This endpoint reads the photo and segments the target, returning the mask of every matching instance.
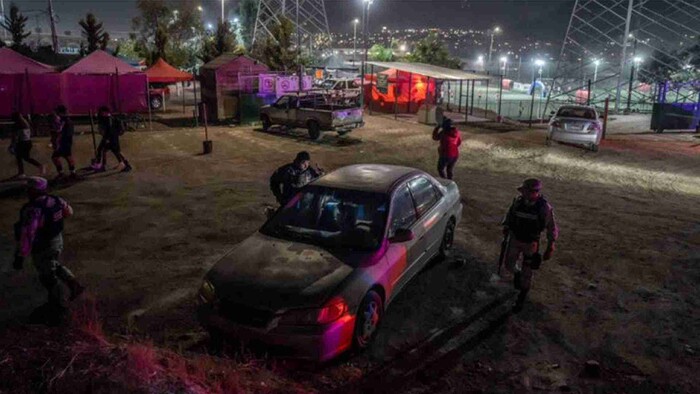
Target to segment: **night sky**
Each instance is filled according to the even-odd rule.
[[[573,4],[573,0],[375,0],[371,12],[371,22],[377,31],[386,26],[391,29],[430,27],[453,28],[472,28],[481,30],[497,25],[504,29],[506,39],[520,38],[526,35],[539,39],[562,40]],[[71,30],[76,33],[80,30],[76,22],[88,12],[92,11],[103,20],[108,31],[119,34],[129,32],[131,18],[136,15],[134,0],[54,0],[55,7],[60,19],[59,31]],[[332,32],[348,32],[352,30],[351,20],[361,15],[361,0],[325,0]],[[220,0],[200,0],[205,8],[204,16],[206,22],[215,22],[220,14]],[[47,0],[14,0],[22,11],[46,9]],[[233,13],[237,8],[238,0],[226,0],[226,7]],[[29,25],[33,29],[36,24],[36,13],[28,12],[30,19]],[[46,18],[41,16],[40,23],[46,28]],[[11,0],[4,0],[7,9]]]

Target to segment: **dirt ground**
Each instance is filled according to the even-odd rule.
[[[506,392],[536,390],[587,392],[693,392],[700,380],[694,373],[700,366],[700,296],[696,289],[700,277],[700,139],[689,133],[630,133],[628,125],[622,133],[611,132],[596,154],[569,145],[544,146],[544,130],[471,126],[462,128],[464,141],[456,175],[465,207],[457,238],[461,263],[435,264],[418,276],[390,308],[375,345],[361,356],[348,356],[317,370],[290,365],[283,373],[312,391],[349,390],[377,368],[436,329],[443,328],[497,296],[507,285],[493,278],[500,240],[499,223],[523,178],[536,176],[544,180],[545,194],[554,207],[561,234],[554,257],[537,272],[529,304],[472,349],[460,354],[438,373],[406,381],[400,391],[421,392]],[[211,127],[214,154],[201,156],[203,130],[179,129],[127,133],[121,147],[136,169],[130,174],[107,173],[87,176],[83,181],[59,187],[54,192],[69,200],[77,213],[67,222],[64,261],[88,287],[98,301],[98,309],[108,335],[140,337],[179,352],[199,352],[204,334],[194,319],[195,295],[205,272],[235,244],[254,232],[264,222],[264,207],[274,202],[266,186],[270,174],[301,150],[309,150],[313,160],[327,171],[353,163],[387,163],[413,166],[435,174],[436,149],[427,126],[375,116],[368,118],[366,127],[341,138],[328,133],[321,142],[310,142],[303,133],[286,134],[264,133],[249,127]],[[0,327],[18,327],[45,296],[31,265],[20,273],[12,271],[12,227],[23,199],[10,180],[0,184]],[[6,151],[8,140],[0,141],[0,180],[14,176],[14,160]],[[93,153],[90,135],[76,136],[76,158],[85,165]],[[33,154],[48,165],[48,139],[36,139]],[[582,372],[587,359],[600,363],[601,378],[591,378]]]

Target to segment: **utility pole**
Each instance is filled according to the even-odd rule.
[[[50,21],[51,29],[52,41],[54,53],[58,54],[59,50],[58,40],[56,30],[56,17],[54,12],[52,0],[48,0],[48,9]],[[3,16],[4,14],[4,6],[3,8]]]
[[[299,22],[299,0],[296,0],[296,23],[297,49],[298,76],[298,93],[301,93],[302,89],[302,80],[303,74],[301,62],[301,38]]]
[[[225,21],[225,13],[224,4],[224,0],[221,0],[221,20],[222,26]]]
[[[2,20],[1,20],[4,24],[5,18],[5,13],[4,0],[0,0],[0,11],[2,15]],[[7,38],[7,32],[5,29],[1,29],[3,30],[3,40],[6,40]]]

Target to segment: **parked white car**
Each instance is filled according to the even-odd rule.
[[[552,141],[584,145],[592,151],[598,151],[599,144],[602,137],[603,125],[595,108],[591,106],[567,105],[559,108],[556,114],[551,118],[546,139],[547,145],[551,145]]]

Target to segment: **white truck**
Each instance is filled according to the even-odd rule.
[[[362,108],[351,106],[328,104],[325,95],[318,93],[294,93],[283,95],[273,104],[262,107],[260,111],[260,117],[264,131],[269,130],[272,125],[281,125],[287,128],[306,128],[311,139],[320,140],[323,131],[335,131],[342,135],[364,125]]]

